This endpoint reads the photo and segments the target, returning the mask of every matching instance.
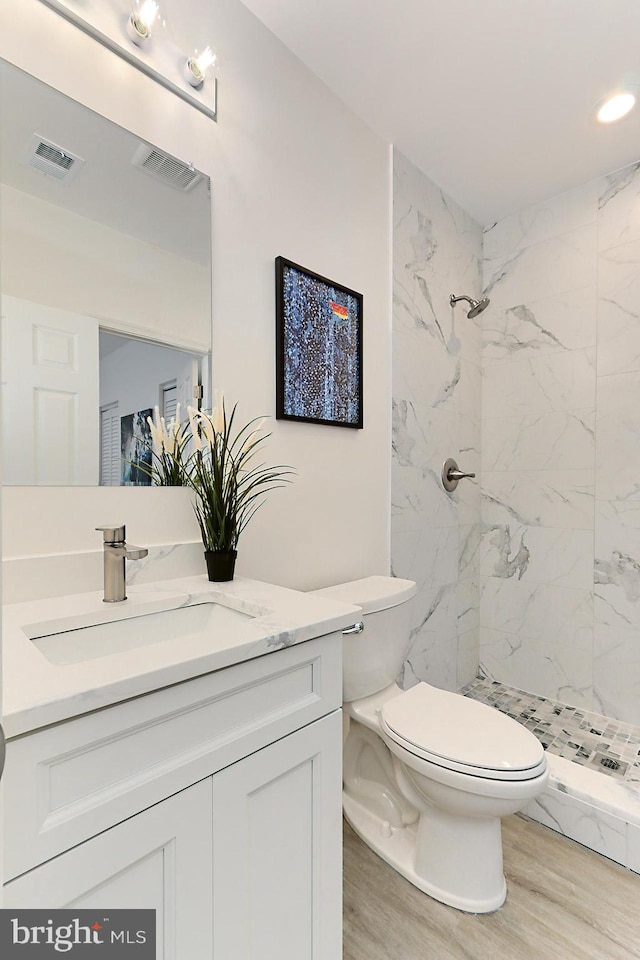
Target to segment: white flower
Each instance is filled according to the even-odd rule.
[[[258,434],[260,433],[268,417],[262,417],[257,423],[256,427],[246,439],[241,449],[241,455],[246,454],[254,447],[259,440]]]
[[[215,428],[211,418],[206,414],[201,412],[199,415],[201,429],[209,446],[212,447],[215,442]]]
[[[213,428],[217,434],[224,432],[224,398],[223,391],[219,389],[215,389],[214,394],[215,400],[211,418]]]
[[[163,434],[160,421],[159,410],[159,406],[154,407],[155,422],[151,417],[147,417],[147,421],[149,425],[153,444],[158,452],[162,452],[163,448]]]

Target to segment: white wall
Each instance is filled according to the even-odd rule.
[[[274,421],[269,451],[273,461],[293,464],[299,475],[291,488],[274,493],[241,541],[238,573],[303,588],[389,570],[390,370],[389,149],[304,67],[236,0],[185,0],[175,9],[181,31],[194,47],[203,35],[213,36],[221,59],[219,118],[217,125],[96,44],[36,0],[3,0],[0,16],[0,55],[153,143],[210,174],[213,182],[213,321],[214,379],[239,406],[242,419],[274,412],[274,258],[281,254],[364,294],[364,431]],[[93,526],[109,516],[127,520],[132,541],[197,538],[190,510],[180,512],[184,525],[157,510],[149,491],[129,489],[69,491],[30,488],[5,490],[3,549],[6,557],[60,550],[87,550],[97,546]],[[169,491],[181,504],[184,491]]]
[[[476,676],[478,663],[478,553],[480,510],[480,482],[463,480],[454,493],[447,493],[442,486],[441,471],[444,460],[453,456],[464,471],[478,473],[480,452],[480,319],[468,319],[462,303],[453,310],[448,300],[451,293],[479,298],[482,228],[427,177],[396,151],[394,157],[393,454],[392,479],[392,568],[395,575],[416,580],[419,591],[414,605],[411,644],[405,663],[403,681],[406,686],[420,679],[455,691]]]
[[[486,673],[505,683],[639,725],[640,719],[640,411],[640,163],[529,208],[492,226],[484,234],[485,282],[493,303],[483,315],[482,544],[481,661]]]

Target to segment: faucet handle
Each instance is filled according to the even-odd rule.
[[[126,528],[125,524],[106,524],[108,525],[99,526],[95,528],[97,531],[101,531],[104,535],[103,537],[104,543],[111,544],[124,543],[126,539]]]

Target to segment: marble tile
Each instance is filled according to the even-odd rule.
[[[591,591],[548,584],[529,583],[521,580],[490,577],[481,577],[481,593],[480,614],[482,626],[506,633],[518,639],[526,638],[542,644],[558,644],[590,657],[593,640],[593,599]]]
[[[460,414],[479,426],[481,422],[482,373],[480,366],[462,358],[461,363],[461,374],[458,386],[458,409]]]
[[[640,826],[633,824],[629,824],[627,830],[627,866],[636,873],[640,873]]]
[[[561,412],[551,412],[521,415],[516,417],[485,418],[482,423],[481,463],[483,471],[509,470],[532,471],[576,470],[593,469],[595,456],[595,409]]]
[[[414,603],[410,646],[400,678],[401,687],[406,688],[421,680],[425,681],[446,689],[455,690],[457,681],[457,614],[456,587],[455,583],[435,590],[423,590],[416,597]]]
[[[393,576],[415,580],[419,589],[431,589],[455,582],[458,576],[458,530],[456,526],[450,526],[406,531],[394,530],[392,542],[392,553],[391,564]]]
[[[479,626],[479,610],[480,592],[479,583],[477,577],[464,580],[458,580],[456,587],[457,621],[457,629],[459,637],[476,631],[476,660],[478,641],[477,633]]]
[[[459,356],[462,352],[477,359],[480,339],[480,323],[471,326],[461,308],[451,310],[449,296],[462,282],[466,295],[480,297],[481,228],[473,219],[397,151],[394,155],[394,327],[399,331],[425,329],[452,355]]]
[[[401,676],[400,685],[405,688],[419,681],[423,681],[442,689],[455,692],[457,688],[458,654],[458,639],[457,634],[445,636],[429,633],[419,637],[406,658]]]
[[[597,300],[595,284],[589,286],[555,296],[538,298],[526,303],[520,303],[503,308],[493,305],[481,315],[483,330],[483,358],[488,361],[510,358],[516,359],[528,356],[545,356],[596,346]]]
[[[393,163],[394,181],[394,239],[399,261],[416,263],[421,266],[431,262],[449,264],[449,269],[453,270],[452,258],[457,261],[455,271],[463,276],[470,263],[472,270],[476,269],[482,255],[482,228],[471,216],[399,151],[394,149]],[[423,221],[428,220],[431,226],[419,229],[419,212]]]
[[[484,255],[490,262],[502,259],[533,244],[565,233],[594,222],[597,217],[597,203],[601,188],[600,181],[594,180],[584,185],[526,208],[486,228],[483,235],[483,245]]]
[[[480,368],[482,360],[482,314],[474,318],[469,318],[466,311],[462,310],[462,306],[456,306],[454,322],[456,334],[460,341],[460,358]],[[450,293],[462,292],[477,299],[481,299],[482,293],[479,285],[480,265],[474,261],[467,272],[468,278],[463,275],[454,278]],[[474,293],[468,293],[472,289]]]
[[[640,649],[638,628],[624,628],[617,623],[607,623],[609,619],[620,620],[614,608],[606,601],[596,595],[595,601],[594,652],[594,698],[599,710],[609,716],[633,724],[640,725]]]
[[[589,646],[581,637],[577,645],[560,633],[547,632],[534,638],[481,626],[479,636],[479,654],[480,670],[483,675],[509,685],[577,707],[591,709],[593,672]]]
[[[634,767],[628,769],[623,780],[600,766],[596,767],[588,762],[577,762],[557,755],[550,749],[547,754],[550,768],[549,785],[566,795],[585,801],[623,820],[629,824],[640,826],[640,789],[637,783],[632,782]],[[610,725],[620,725],[608,718],[604,718],[606,722],[605,733]],[[592,715],[589,711],[583,711],[585,718],[591,719]],[[634,729],[629,725],[625,725],[629,731]]]
[[[444,460],[454,456],[465,470],[479,472],[481,380],[481,318],[469,319],[462,305],[452,308],[449,302],[450,293],[481,297],[480,259],[482,250],[482,228],[399,152],[394,151],[393,430],[391,536],[393,573],[415,579],[420,589],[416,599],[411,648],[400,679],[407,687],[421,678],[455,690],[458,673],[458,633],[465,636],[462,659],[466,675],[477,661],[477,588],[457,586],[476,569],[480,496],[480,483],[462,485],[451,495],[442,488],[441,471]]]
[[[502,525],[513,522],[525,526],[537,526],[592,531],[594,522],[594,470],[559,470],[482,472],[482,520],[485,525]]]
[[[640,239],[640,163],[634,163],[600,179],[598,183],[598,244],[601,251],[621,244]]]
[[[484,419],[549,412],[584,411],[595,409],[595,350],[591,348],[538,358],[527,358],[486,363],[483,368],[482,411]]]
[[[392,529],[397,530],[411,530],[454,525],[458,523],[456,495],[449,495],[442,486],[441,475],[443,462],[451,453],[452,443],[458,435],[458,415],[447,411],[418,406],[396,398],[393,403],[392,466]]]
[[[624,821],[582,801],[566,796],[556,791],[552,792],[547,790],[537,799],[529,803],[523,812],[529,817],[619,863],[626,864],[627,858],[627,825]]]
[[[483,340],[481,450],[483,531],[480,550],[483,637],[494,630],[487,658],[500,680],[507,669],[514,682],[534,676],[549,693],[567,675],[574,702],[588,702],[613,716],[636,722],[640,703],[640,506],[640,349],[640,162],[507,218],[484,232],[485,285],[492,299],[491,309],[482,314]],[[586,601],[571,615],[571,590]]]
[[[589,530],[577,530],[523,525],[511,521],[505,523],[484,525],[482,529],[480,552],[480,573],[485,576],[501,578],[514,578],[531,583],[544,583],[591,590],[593,585],[594,552],[593,533]]]
[[[479,523],[481,502],[480,451],[480,426],[460,416],[460,437],[458,451],[453,454],[463,472],[473,472],[477,475],[475,479],[467,479],[460,482],[456,490],[452,495],[456,498],[458,517],[458,521],[461,526],[467,526]]]
[[[640,631],[640,502],[611,502],[597,501],[595,515],[595,595],[603,600],[599,607],[599,614],[609,626]]]
[[[559,235],[555,235],[522,249],[511,250],[506,257],[485,260],[484,285],[485,291],[491,298],[493,307],[507,308],[539,299],[542,295],[553,296],[592,285],[596,274],[596,253],[597,247],[596,222]]]
[[[640,371],[598,378],[598,401],[596,423],[596,496],[598,500],[618,500],[635,501],[640,500],[640,405],[637,400],[640,395]]]
[[[637,640],[640,635],[640,501],[633,500],[626,502],[598,502],[596,506],[595,541],[596,548],[594,602],[594,691],[603,712],[631,723],[640,723],[640,647]]]
[[[459,394],[461,375],[461,360],[459,356],[451,355],[435,337],[431,330],[405,332],[402,328],[394,331],[392,374],[393,397],[420,405],[457,411],[459,407]]]
[[[460,525],[458,529],[458,579],[462,580],[477,577],[480,567],[480,525],[476,523],[471,525]]]
[[[599,376],[640,370],[640,239],[600,253],[598,260],[598,346],[597,369]]]
[[[471,630],[458,635],[457,650],[457,670],[456,689],[459,689],[472,680],[477,676],[479,665],[478,630]]]

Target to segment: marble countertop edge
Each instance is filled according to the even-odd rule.
[[[276,651],[347,627],[359,619],[359,608],[308,593],[240,577],[228,583],[210,583],[203,575],[130,587],[126,602],[104,605],[100,591],[3,605],[3,726],[8,740],[41,728]],[[51,633],[214,601],[251,617],[221,636],[192,635],[184,644],[182,636],[120,652],[63,665],[52,664],[31,640],[44,622]]]

